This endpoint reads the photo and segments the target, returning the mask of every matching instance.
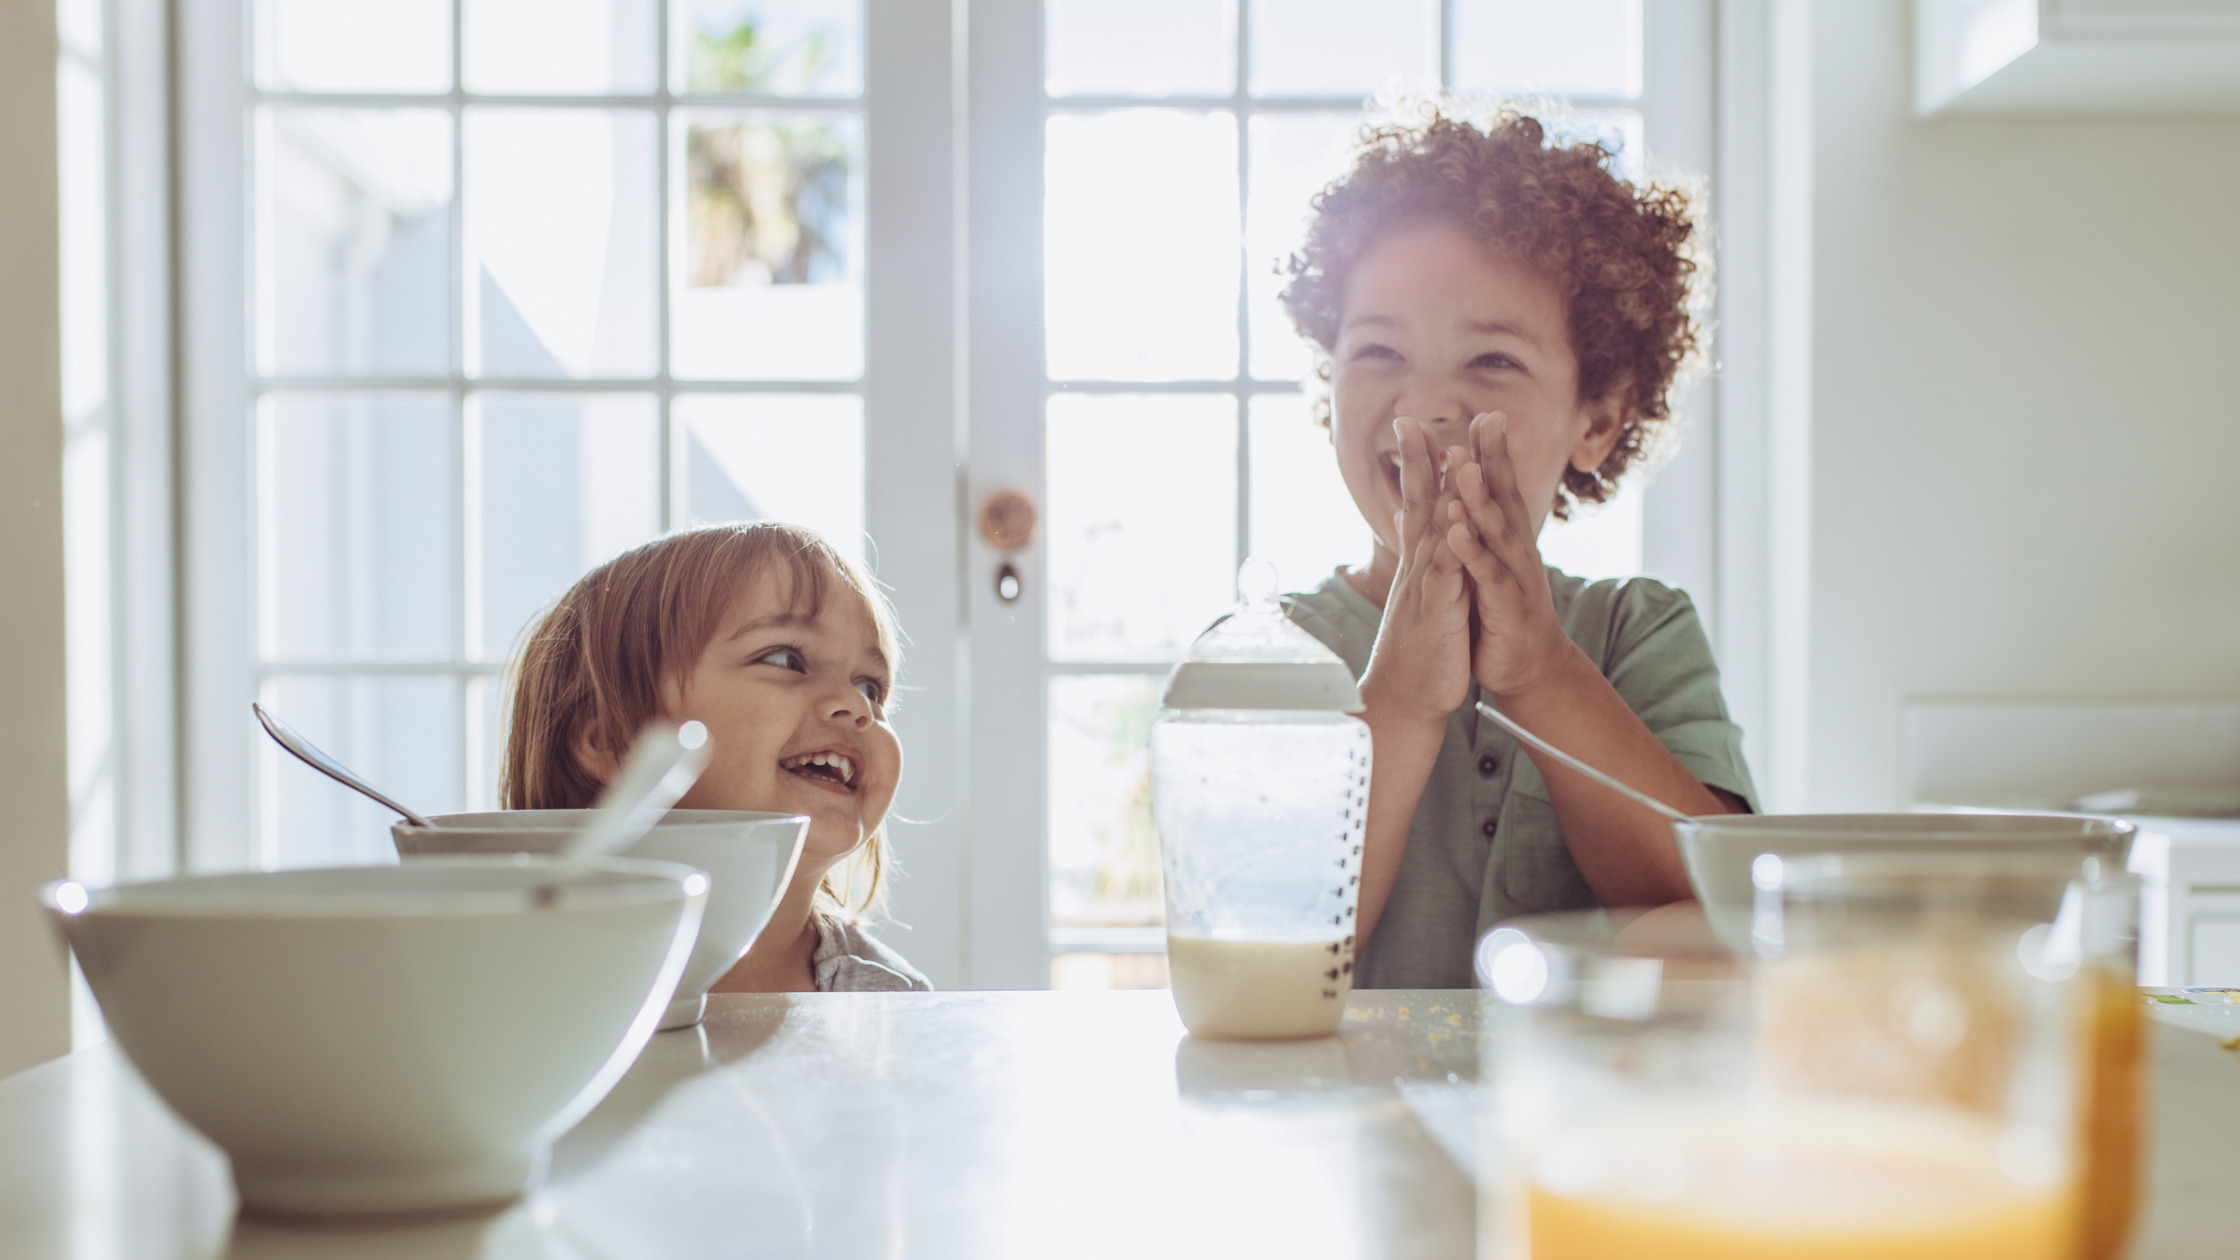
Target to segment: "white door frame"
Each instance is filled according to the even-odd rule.
[[[971,976],[966,963],[965,714],[957,549],[962,528],[959,498],[966,437],[960,425],[963,374],[958,339],[960,174],[957,66],[953,57],[928,56],[928,50],[949,48],[955,35],[951,0],[865,0],[866,230],[865,527],[871,543],[866,556],[888,589],[907,639],[895,724],[905,752],[905,772],[888,828],[901,871],[892,888],[888,940],[941,988],[964,988]]]
[[[240,0],[179,0],[176,61],[179,362],[180,560],[182,865],[191,870],[245,869],[257,865],[254,750],[246,707],[255,694],[254,484],[249,422],[249,236],[244,6]]]
[[[1044,360],[1042,266],[1042,17],[1040,0],[970,0],[963,52],[968,68],[966,257],[970,280],[965,308],[965,426],[970,459],[962,478],[968,515],[992,492],[1015,489],[1044,506]],[[958,562],[969,634],[965,683],[971,689],[964,741],[972,839],[968,890],[968,983],[974,988],[1033,989],[1048,986],[1048,891],[1046,833],[1045,551],[1042,538],[1006,557],[970,529]],[[1006,560],[1017,567],[1022,584],[1014,601],[997,594],[996,572]]]

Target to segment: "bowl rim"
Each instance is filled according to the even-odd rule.
[[[197,873],[95,887],[70,879],[52,880],[39,890],[40,903],[61,920],[116,919],[301,921],[443,919],[516,916],[539,910],[566,913],[685,901],[706,895],[707,874],[681,862],[606,856],[589,860],[583,873],[549,906],[538,906],[532,893],[546,875],[562,866],[557,857],[516,853],[435,855],[404,863]],[[496,887],[445,889],[435,885],[388,889],[379,886],[312,890],[289,886],[305,877],[370,872],[368,880],[426,877],[448,868],[520,872],[521,880]],[[253,886],[260,881],[279,885],[268,890]],[[222,882],[236,885],[224,891],[214,887]]]
[[[1895,813],[1747,814],[1701,816],[1673,822],[1673,830],[1685,841],[1721,834],[1760,841],[1783,839],[1817,843],[1950,842],[1969,844],[2024,844],[2058,842],[2113,841],[2136,836],[2139,826],[2126,818],[2050,811],[2001,811],[1925,812]],[[1886,834],[1872,835],[1876,827],[1886,828]]]
[[[545,830],[576,830],[594,810],[587,808],[483,811],[426,816],[435,827],[421,827],[402,819],[390,825],[392,834],[422,836],[440,832],[492,835]],[[653,825],[660,831],[726,829],[752,824],[775,823],[796,823],[805,825],[811,821],[807,814],[764,811],[672,809]]]

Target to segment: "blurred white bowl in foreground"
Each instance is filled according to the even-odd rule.
[[[119,1044],[158,1095],[229,1155],[239,1197],[249,1207],[289,1213],[342,1214],[428,1211],[516,1198],[539,1177],[551,1141],[587,1113],[625,1072],[655,1027],[689,955],[706,897],[706,876],[672,864],[606,858],[541,909],[531,898],[554,864],[542,859],[504,857],[192,877],[95,890],[63,880],[43,889]]]

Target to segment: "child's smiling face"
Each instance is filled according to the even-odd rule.
[[[814,617],[791,599],[791,584],[785,575],[764,575],[736,598],[688,676],[664,685],[664,710],[673,721],[698,720],[708,727],[714,750],[712,762],[678,807],[806,813],[812,820],[802,862],[827,865],[857,848],[882,822],[900,779],[900,744],[885,715],[892,685],[891,667],[871,612],[856,593],[835,582]]]
[[[1596,401],[1578,398],[1578,368],[1561,295],[1547,278],[1521,262],[1486,249],[1449,221],[1429,220],[1391,228],[1362,254],[1347,278],[1343,311],[1334,351],[1333,436],[1340,471],[1357,506],[1378,537],[1382,561],[1396,554],[1391,517],[1401,509],[1394,418],[1409,417],[1426,426],[1441,449],[1468,445],[1467,428],[1474,415],[1498,411],[1508,418],[1510,452],[1536,529],[1551,509],[1565,467],[1597,468],[1619,436],[1625,390]]]

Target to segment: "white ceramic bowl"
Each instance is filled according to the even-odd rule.
[[[1716,934],[1730,947],[1747,953],[1755,892],[1750,865],[1757,856],[1766,852],[1785,857],[1835,853],[1920,851],[1958,853],[2096,856],[2124,870],[2136,829],[2131,823],[2076,814],[1934,813],[1704,816],[1672,826],[1700,906]]]
[[[532,898],[555,864],[526,856],[194,877],[92,890],[61,880],[41,891],[78,959],[113,1035],[145,1079],[182,1117],[227,1152],[243,1204],[280,1213],[349,1214],[441,1210],[503,1201],[520,1195],[540,1174],[550,1144],[608,1093],[652,1033],[688,957],[705,902],[705,875],[672,864],[606,859],[542,907]]]
[[[625,856],[681,863],[709,873],[712,883],[698,941],[659,1028],[667,1030],[695,1025],[704,1013],[707,989],[744,955],[769,919],[792,877],[809,821],[806,816],[739,811],[672,810],[642,838],[624,851]],[[591,810],[523,810],[433,816],[434,829],[397,823],[391,834],[402,859],[447,854],[557,853],[582,827]]]

